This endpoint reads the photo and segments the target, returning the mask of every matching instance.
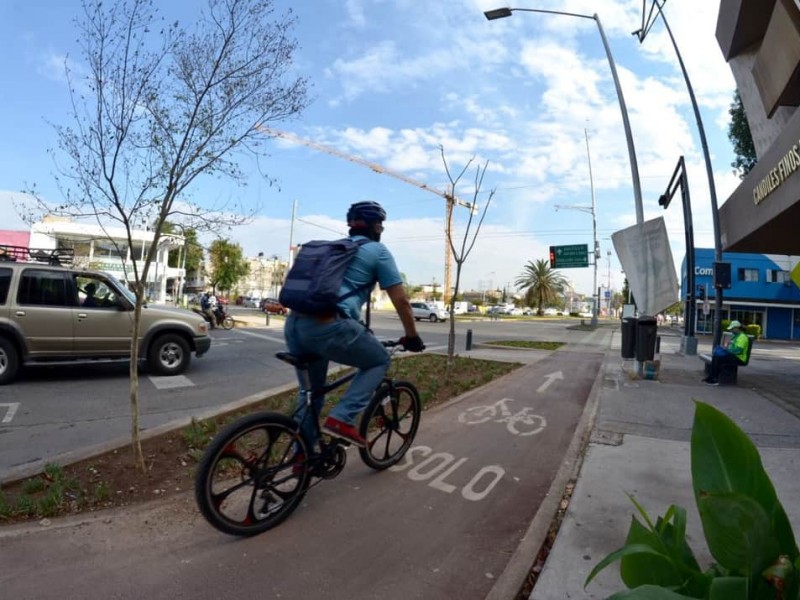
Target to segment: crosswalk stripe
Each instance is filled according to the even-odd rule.
[[[149,379],[157,389],[172,389],[186,387],[190,387],[195,385],[188,377],[181,375],[177,375],[173,376],[149,376]]]

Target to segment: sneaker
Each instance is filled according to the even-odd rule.
[[[719,386],[719,384],[718,380],[714,379],[705,379],[704,382],[706,385],[715,386]]]
[[[300,475],[305,468],[306,458],[305,454],[302,452],[296,452],[287,462],[292,465],[292,475]]]
[[[336,438],[342,439],[358,447],[365,447],[366,443],[365,439],[360,435],[354,426],[343,422],[333,417],[327,417],[321,428],[323,432]]]

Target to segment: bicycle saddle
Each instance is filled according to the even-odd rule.
[[[275,356],[279,359],[298,368],[301,368],[314,361],[320,358],[318,354],[308,353],[297,355],[292,354],[288,352],[278,352]]]

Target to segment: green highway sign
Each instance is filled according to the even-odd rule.
[[[550,246],[550,264],[551,268],[579,268],[589,266],[588,257],[588,244],[578,244],[576,245]]]

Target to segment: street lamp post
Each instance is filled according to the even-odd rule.
[[[715,263],[720,264],[722,260],[721,240],[717,198],[712,166],[707,141],[701,116],[694,92],[680,52],[671,30],[661,8],[665,1],[653,0],[653,3],[662,19],[675,51],[688,91],[695,116],[702,147],[708,181],[712,212],[712,222],[714,234],[715,252]],[[721,287],[717,287],[715,282],[715,312],[713,324],[713,346],[719,345],[721,340],[721,316],[723,304],[723,293]],[[645,25],[643,13],[643,25],[641,29],[633,32],[642,44],[656,19],[649,19]],[[653,16],[651,7],[651,17]]]
[[[264,274],[265,270],[264,253],[259,251],[258,256],[259,265],[260,283],[259,292],[260,296],[260,300],[265,297],[264,286]]]
[[[571,206],[555,205],[556,210],[563,209],[571,209],[589,213],[592,215],[593,225],[593,253],[594,259],[593,264],[594,268],[593,289],[592,294],[594,298],[591,325],[596,327],[598,323],[599,295],[597,284],[598,260],[600,256],[599,245],[597,239],[596,203],[593,183],[593,179],[588,139],[588,131],[584,129],[589,170],[591,197],[591,206]]]
[[[621,112],[628,150],[634,194],[637,224],[642,224],[644,220],[642,196],[637,159],[625,101],[618,77],[614,59],[600,20],[597,14],[589,15],[559,11],[539,9],[513,8],[500,8],[483,12],[488,21],[511,16],[513,12],[529,12],[562,15],[590,19],[594,20],[597,25],[609,63]]]
[[[594,250],[593,254],[594,258],[593,265],[594,269],[593,282],[593,289],[592,296],[594,300],[591,323],[593,327],[598,325],[598,304],[599,300],[597,282],[597,276],[599,249],[597,238],[596,209],[593,196],[591,206],[571,205],[556,205],[554,209],[559,210],[564,209],[577,210],[591,214],[593,219],[593,234]]]

